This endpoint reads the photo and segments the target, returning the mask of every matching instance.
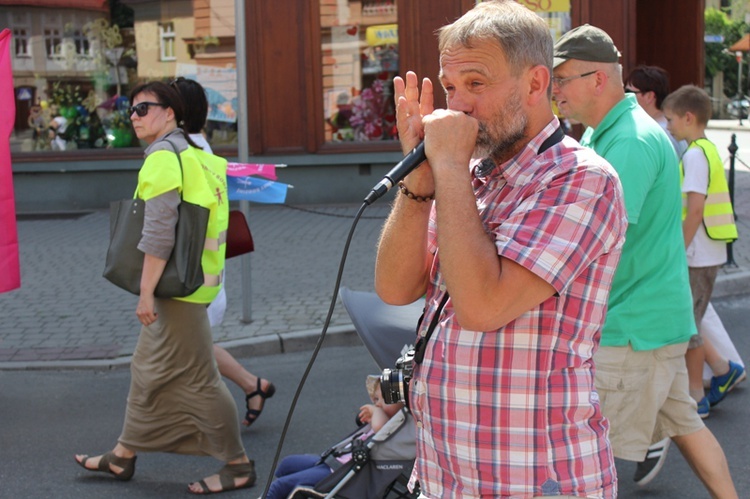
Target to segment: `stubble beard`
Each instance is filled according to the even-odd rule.
[[[475,158],[490,157],[498,164],[506,161],[512,157],[518,152],[520,143],[526,136],[528,118],[523,111],[519,94],[515,92],[508,100],[501,113],[493,120],[487,123],[480,122],[476,144]]]

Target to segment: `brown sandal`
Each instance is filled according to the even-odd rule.
[[[102,455],[97,468],[90,468],[86,466],[86,462],[93,458],[85,454],[81,460],[74,459],[80,466],[89,471],[95,471],[105,472],[113,475],[115,479],[122,481],[127,481],[131,479],[134,474],[137,455],[130,458],[118,457],[111,451]],[[110,468],[110,464],[122,468],[122,472],[116,473]]]
[[[204,478],[197,482],[201,487],[202,491],[198,493],[188,489],[190,493],[198,495],[203,495],[219,493],[227,491],[248,488],[254,485],[256,480],[256,474],[254,466],[254,460],[245,463],[227,464],[218,472],[220,482],[222,489],[214,491],[209,488]],[[235,478],[249,478],[243,485],[235,486]]]
[[[261,388],[261,378],[257,377],[257,386],[256,390],[246,395],[245,399],[246,403],[246,413],[243,425],[248,427],[254,423],[260,415],[264,407],[265,400],[272,397],[275,393],[275,387],[273,383],[269,383],[267,390],[263,391]],[[251,409],[247,407],[249,400],[257,396],[261,397],[261,404],[258,409]]]

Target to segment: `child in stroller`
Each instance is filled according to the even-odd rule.
[[[310,454],[298,454],[284,457],[274,472],[276,477],[264,499],[286,499],[298,488],[305,490],[295,493],[294,497],[322,497],[326,494],[315,494],[315,487],[328,479],[337,472],[347,474],[347,468],[357,468],[351,464],[354,455],[370,442],[376,443],[379,432],[388,433],[385,437],[381,435],[381,441],[405,426],[409,427],[414,424],[401,403],[385,404],[381,393],[379,376],[369,375],[365,383],[372,403],[363,405],[360,409],[357,419],[362,426],[320,455]],[[414,452],[406,451],[408,455],[400,457],[413,464]],[[406,437],[414,446],[413,429],[408,428],[407,432],[411,429],[411,435]],[[388,430],[384,428],[391,418],[395,420]]]

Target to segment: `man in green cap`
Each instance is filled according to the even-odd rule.
[[[637,103],[634,94],[625,95],[618,50],[607,33],[592,25],[583,25],[568,32],[555,44],[552,86],[553,95],[562,114],[588,127],[580,141],[608,160],[619,174],[623,187],[629,226],[621,258],[613,280],[600,348],[594,356],[596,369],[595,384],[600,396],[604,415],[611,421],[610,440],[616,458],[644,462],[651,442],[666,438],[673,440],[713,497],[737,497],[722,447],[699,418],[695,401],[689,396],[685,354],[689,339],[696,331],[692,311],[692,303],[681,224],[681,200],[679,170],[675,152],[665,132]],[[658,466],[644,471],[640,465],[634,479],[642,485],[658,474]],[[650,462],[661,465],[664,460],[654,459]]]

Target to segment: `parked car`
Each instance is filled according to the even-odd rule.
[[[727,104],[727,113],[733,118],[743,119],[748,118],[748,114],[750,110],[750,101],[746,96],[741,98],[736,98]]]

